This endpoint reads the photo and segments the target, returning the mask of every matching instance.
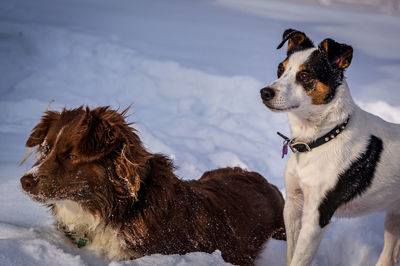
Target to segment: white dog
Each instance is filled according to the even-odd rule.
[[[303,33],[289,28],[284,33],[279,49],[288,40],[287,57],[278,67],[278,79],[260,91],[264,104],[274,112],[288,112],[292,136],[288,138],[280,134],[292,150],[290,157],[285,170],[286,200],[284,211],[284,217],[287,236],[287,265],[295,266],[310,264],[317,250],[323,235],[333,216],[351,217],[365,215],[374,212],[386,212],[384,248],[376,265],[393,265],[399,263],[400,235],[400,162],[398,158],[400,151],[400,125],[388,123],[378,117],[360,109],[354,102],[343,74],[345,69],[351,64],[353,50],[351,46],[340,44],[330,39],[324,39],[316,49],[311,40]]]

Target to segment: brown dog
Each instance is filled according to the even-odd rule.
[[[26,144],[29,148],[39,145],[39,158],[32,168],[21,179],[22,188],[34,200],[49,206],[56,219],[57,226],[80,247],[100,253],[111,259],[119,260],[137,258],[155,253],[168,254],[184,254],[190,252],[199,251],[211,253],[217,249],[221,250],[223,259],[234,264],[245,265],[252,264],[266,240],[272,236],[279,239],[284,239],[283,209],[284,201],[276,187],[268,183],[261,175],[238,168],[227,168],[206,172],[199,180],[182,181],[173,174],[174,165],[165,155],[149,153],[145,150],[138,136],[125,120],[126,110],[121,113],[102,106],[93,110],[80,108],[70,110],[64,110],[60,113],[47,110],[39,124],[35,126]]]

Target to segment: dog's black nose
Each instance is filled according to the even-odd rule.
[[[28,192],[32,192],[36,190],[35,189],[37,184],[37,182],[33,176],[33,175],[28,174],[28,175],[23,176],[20,181],[21,183],[21,185],[24,191]]]
[[[260,90],[261,98],[265,101],[271,100],[275,96],[275,92],[272,88],[268,87],[266,87]]]

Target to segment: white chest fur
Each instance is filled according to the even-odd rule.
[[[105,256],[111,260],[120,260],[129,258],[125,248],[125,243],[118,233],[118,229],[107,226],[102,223],[100,218],[92,214],[85,210],[77,203],[69,200],[61,201],[54,204],[54,213],[57,223],[60,227],[64,227],[65,230],[77,244],[80,238],[84,238],[88,240],[87,244],[82,248]]]

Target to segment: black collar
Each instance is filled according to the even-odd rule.
[[[323,136],[309,143],[299,142],[294,138],[291,139],[279,132],[277,132],[278,135],[284,139],[284,144],[282,158],[287,152],[287,146],[289,146],[294,153],[301,152],[307,152],[323,144],[328,142],[333,139],[341,133],[346,127],[349,121],[350,117],[348,117],[346,121],[342,124],[338,125],[333,129]]]

